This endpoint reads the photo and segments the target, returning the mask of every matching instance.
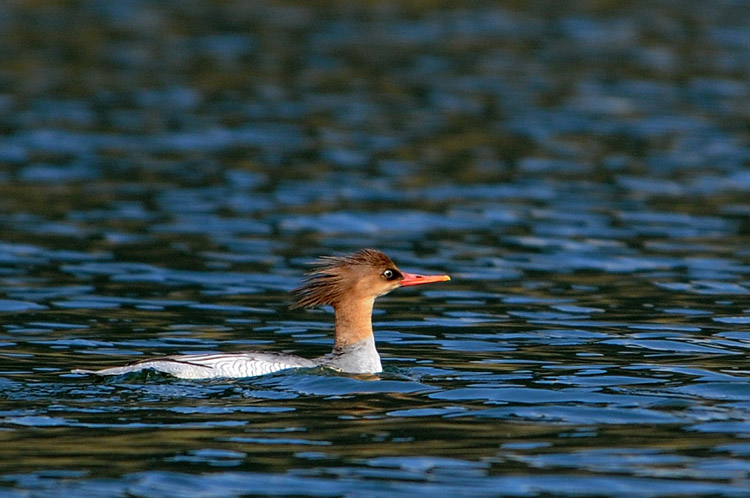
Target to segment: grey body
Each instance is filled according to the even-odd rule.
[[[379,355],[375,347],[374,339],[370,338],[354,345],[313,360],[289,354],[256,352],[204,354],[168,356],[139,361],[128,365],[97,370],[75,369],[72,373],[93,374],[104,376],[119,375],[150,369],[185,379],[238,378],[252,377],[295,368],[310,368],[318,366],[325,366],[348,373],[378,373],[382,371]]]

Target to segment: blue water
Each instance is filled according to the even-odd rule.
[[[148,1],[0,5],[0,415],[0,496],[16,497],[467,496],[750,497],[750,200],[749,112],[750,14],[742,2],[617,4],[478,3],[456,7],[417,3],[162,2]],[[243,350],[286,351],[313,358],[331,350],[331,310],[289,310],[290,295],[313,259],[365,247],[383,249],[406,271],[449,273],[451,282],[396,291],[378,301],[373,321],[385,371],[377,376],[347,376],[320,369],[235,380],[185,381],[151,373],[101,380],[69,373],[72,368],[99,368],[164,354]]]

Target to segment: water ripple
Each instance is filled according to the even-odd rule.
[[[543,9],[535,2],[504,6],[483,2],[458,6],[413,1],[405,8],[374,2],[352,4],[288,2],[192,2],[187,10],[172,2],[6,2],[0,10],[3,93],[0,97],[0,405],[0,496],[351,496],[747,496],[750,488],[748,329],[750,152],[747,145],[749,39],[743,2],[599,3]],[[405,271],[449,273],[453,279],[439,286],[399,290],[377,302],[374,329],[386,371],[374,376],[348,376],[317,368],[253,378],[191,382],[153,373],[98,379],[69,373],[72,368],[114,365],[159,355],[210,351],[275,350],[315,357],[331,351],[332,310],[289,310],[290,295],[312,259],[368,246],[384,249]]]

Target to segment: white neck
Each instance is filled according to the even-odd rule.
[[[343,346],[336,346],[331,353],[317,360],[321,364],[340,370],[347,373],[378,373],[382,371],[382,367],[379,354],[375,346],[374,336],[371,333],[368,337],[354,344]]]

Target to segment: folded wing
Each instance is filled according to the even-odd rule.
[[[186,379],[237,378],[258,376],[293,368],[308,368],[317,366],[316,362],[300,357],[284,354],[253,352],[230,354],[207,354],[168,356],[143,360],[123,366],[96,370],[75,369],[72,373],[89,374],[94,374],[102,376],[120,375],[149,369]]]

